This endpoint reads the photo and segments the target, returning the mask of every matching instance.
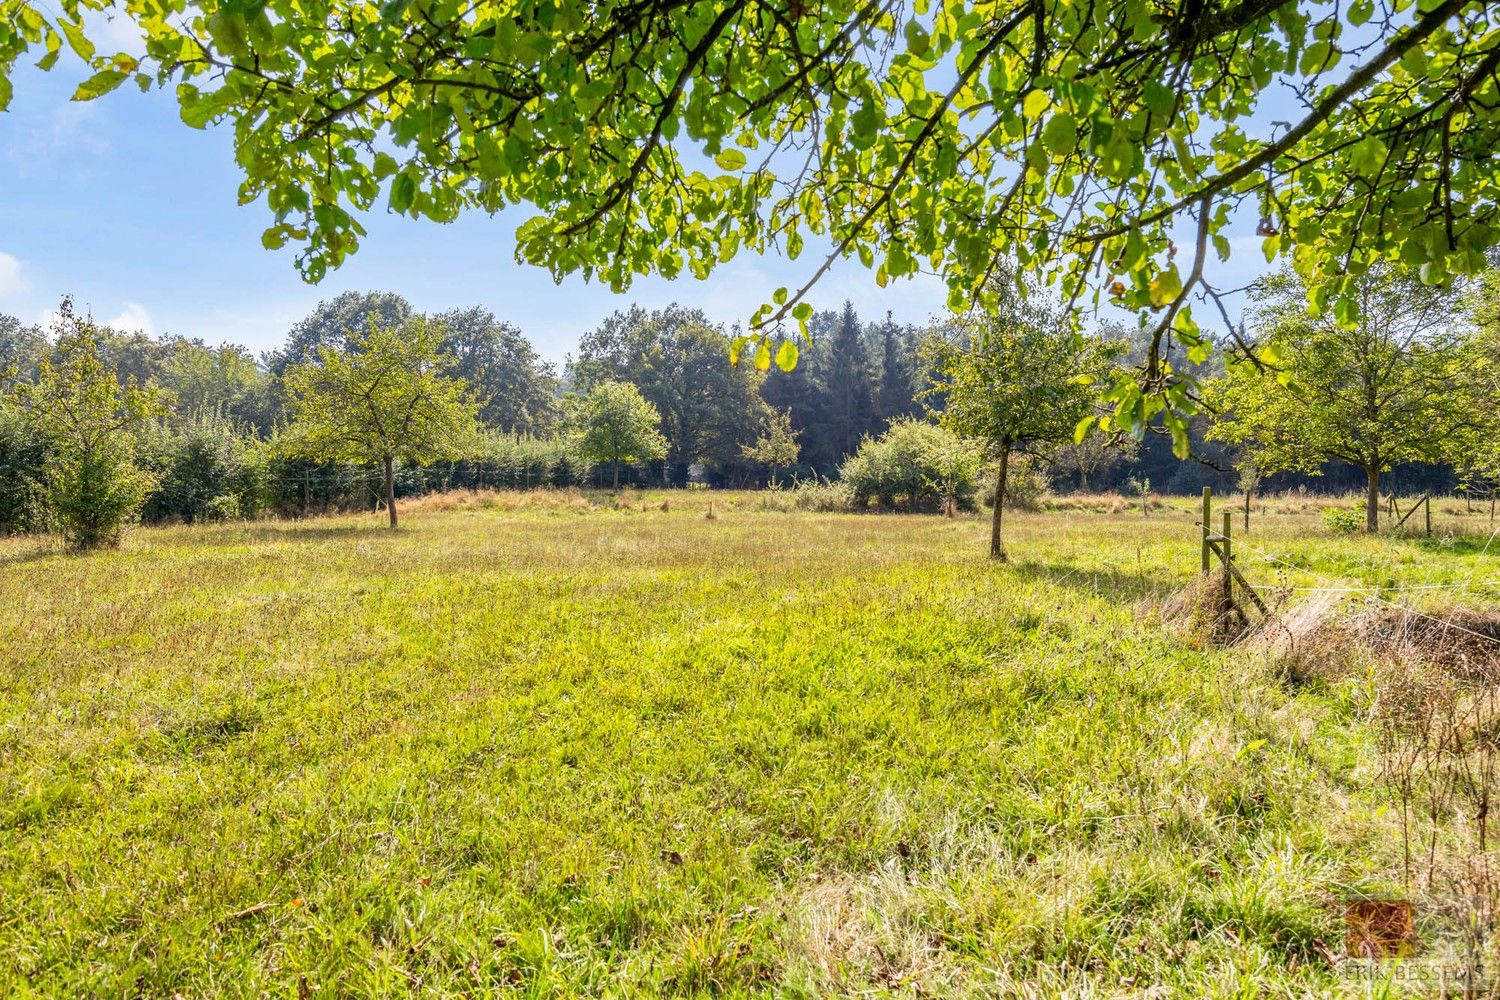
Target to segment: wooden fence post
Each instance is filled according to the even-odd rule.
[[[1431,499],[1430,494],[1425,498],[1424,506],[1425,512],[1425,530],[1426,536],[1431,537],[1432,530]]]
[[[1226,580],[1230,577],[1232,565],[1232,545],[1231,541],[1232,521],[1232,514],[1227,510],[1222,513],[1222,560],[1224,565]]]
[[[1201,548],[1201,571],[1206,574],[1210,569],[1210,545],[1209,541],[1210,531],[1211,503],[1211,487],[1205,485],[1202,492],[1202,508],[1201,525],[1202,529]]]

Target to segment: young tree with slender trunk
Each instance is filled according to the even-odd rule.
[[[751,445],[742,446],[742,453],[745,458],[770,467],[770,486],[777,487],[779,469],[796,464],[800,454],[799,433],[793,429],[790,410],[771,410],[760,437]]]
[[[1108,375],[1120,346],[1085,337],[1076,331],[1069,315],[1040,291],[1020,287],[1010,278],[994,282],[1002,303],[994,315],[978,313],[934,332],[922,348],[930,380],[925,396],[944,398],[944,409],[936,415],[940,423],[963,436],[984,441],[998,463],[990,541],[990,557],[1003,561],[1008,559],[1001,532],[1011,456],[1018,452],[1041,454],[1073,440],[1095,414],[1098,396],[1093,383]]]
[[[1356,284],[1357,312],[1312,314],[1306,303],[1320,293],[1288,271],[1264,280],[1256,287],[1254,321],[1261,350],[1274,361],[1275,369],[1241,361],[1205,387],[1205,401],[1219,416],[1208,437],[1238,446],[1263,475],[1287,470],[1316,475],[1327,461],[1346,461],[1364,472],[1366,531],[1378,531],[1381,475],[1399,462],[1460,462],[1481,430],[1483,409],[1475,395],[1478,358],[1473,337],[1463,313],[1459,288],[1424,285],[1417,277],[1383,267],[1367,271]]]
[[[392,531],[399,527],[393,476],[398,462],[419,465],[463,456],[477,434],[476,414],[479,406],[462,380],[448,377],[451,359],[440,350],[445,330],[417,315],[397,325],[383,325],[372,317],[362,332],[349,332],[347,351],[321,346],[314,362],[292,365],[284,377],[294,423],[280,444],[289,453],[319,461],[376,462],[382,467],[385,503]]]
[[[567,423],[578,442],[579,451],[587,461],[598,463],[609,462],[613,468],[613,486],[618,490],[621,465],[658,460],[668,455],[668,441],[660,431],[661,415],[634,384],[601,379],[583,397],[571,397],[568,403]]]
[[[52,331],[57,340],[51,353],[40,358],[34,382],[19,384],[12,392],[44,447],[43,480],[49,506],[70,546],[84,550],[118,545],[123,526],[140,512],[154,478],[136,463],[136,432],[144,420],[165,412],[158,391],[139,387],[132,377],[123,384],[101,354],[100,341],[104,331],[72,310],[71,302],[65,299]]]

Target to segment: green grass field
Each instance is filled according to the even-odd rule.
[[[1138,608],[1191,579],[1199,560],[1191,510],[1013,516],[1010,567],[985,559],[986,519],[763,512],[747,497],[679,494],[610,506],[516,497],[413,505],[393,537],[374,516],[134,532],[120,552],[70,557],[24,539],[0,545],[0,994],[60,996],[681,995],[1324,995],[1348,982],[1326,959],[1342,945],[1342,896],[1392,885],[1399,850],[1372,761],[1367,678],[1289,687],[1247,651],[1195,649]],[[1460,539],[1330,538],[1311,513],[1258,516],[1243,550],[1249,576],[1276,583],[1270,552],[1296,565],[1283,582],[1447,583],[1500,577],[1500,545],[1483,552],[1488,522],[1475,515]]]

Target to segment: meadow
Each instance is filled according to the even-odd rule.
[[[1150,609],[1197,574],[1198,542],[1189,500],[1141,513],[1115,500],[1007,518],[1012,565],[986,559],[987,518],[776,512],[755,495],[714,493],[456,495],[411,503],[395,535],[375,515],[136,530],[121,550],[74,557],[32,540],[0,540],[0,994],[11,996],[759,995],[1286,996],[1375,993],[1342,966],[1342,898],[1398,885],[1401,840],[1375,762],[1371,675],[1355,671],[1292,684],[1248,646],[1213,648],[1171,629]],[[1494,605],[1500,556],[1485,515],[1446,501],[1433,538],[1330,536],[1311,502],[1258,507],[1241,549],[1248,577],[1269,587],[1429,585],[1411,600]]]

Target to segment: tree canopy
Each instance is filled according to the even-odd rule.
[[[1293,470],[1316,475],[1324,461],[1339,460],[1359,467],[1366,475],[1366,527],[1377,530],[1381,475],[1396,463],[1415,461],[1464,463],[1486,436],[1486,426],[1492,424],[1496,400],[1484,379],[1489,368],[1476,340],[1467,331],[1461,295],[1380,269],[1366,273],[1357,286],[1362,320],[1350,329],[1329,315],[1315,316],[1306,308],[1307,290],[1296,276],[1285,272],[1261,283],[1257,290],[1256,336],[1279,365],[1273,372],[1244,362],[1208,384],[1207,398],[1220,415],[1208,436],[1240,446],[1259,472]]]
[[[700,462],[721,471],[743,459],[742,447],[753,442],[769,411],[759,392],[763,377],[749,366],[730,364],[730,338],[712,324],[700,310],[675,305],[649,312],[638,307],[612,314],[596,329],[584,335],[569,369],[578,388],[588,389],[602,381],[628,382],[635,386],[660,416],[660,426],[668,444],[666,457],[672,482],[685,483],[690,465]]]
[[[593,384],[585,395],[569,397],[567,422],[582,454],[591,462],[609,462],[613,467],[613,486],[619,487],[620,465],[652,461],[666,457],[670,446],[660,430],[661,418],[656,408],[634,384],[606,379]]]
[[[1007,557],[1001,533],[1010,457],[1013,451],[1042,451],[1074,440],[1096,420],[1099,394],[1095,384],[1107,380],[1122,346],[1085,337],[1074,330],[1067,314],[1038,294],[1024,295],[1006,281],[998,312],[968,317],[934,332],[923,348],[930,376],[929,395],[942,395],[943,409],[936,415],[940,423],[957,434],[983,442],[999,460],[994,495],[990,556],[1004,561]]]
[[[383,326],[372,316],[363,331],[350,331],[348,351],[319,347],[316,362],[292,365],[285,377],[294,422],[281,444],[283,450],[320,461],[380,462],[384,472],[384,492],[391,529],[398,527],[394,487],[394,464],[399,461],[421,466],[440,459],[461,457],[477,430],[475,415],[479,407],[463,381],[448,376],[452,361],[439,351],[444,330],[419,315],[398,326]]]
[[[1150,349],[1141,369],[1110,395],[1123,420],[1136,424],[1162,415],[1182,444],[1193,394],[1165,357],[1168,342],[1207,351],[1193,304],[1220,311],[1205,265],[1254,233],[1267,259],[1289,258],[1318,288],[1314,305],[1352,323],[1359,306],[1353,283],[1372,260],[1398,261],[1431,282],[1478,271],[1497,239],[1500,33],[1482,0],[1103,0],[1085,5],[1057,0],[825,0],[713,0],[704,3],[526,0],[507,5],[440,0],[65,0],[60,11],[37,0],[9,0],[0,34],[0,70],[30,51],[49,68],[66,47],[94,68],[77,95],[92,99],[125,83],[174,87],[187,125],[232,122],[244,201],[263,201],[270,213],[265,246],[298,245],[298,266],[313,281],[358,249],[364,214],[377,207],[440,221],[520,203],[536,210],[518,229],[517,257],[560,274],[581,272],[623,289],[636,274],[703,274],[740,252],[776,250],[796,259],[811,240],[821,255],[802,287],[772,291],[748,336],[775,337],[784,320],[807,321],[811,286],[838,257],[858,258],[883,281],[930,269],[945,279],[955,308],[988,297],[987,281],[1004,257],[1057,283],[1069,304],[1112,301],[1149,317]],[[88,10],[126,19],[142,34],[144,56],[98,51]],[[0,75],[0,107],[11,89]]]

